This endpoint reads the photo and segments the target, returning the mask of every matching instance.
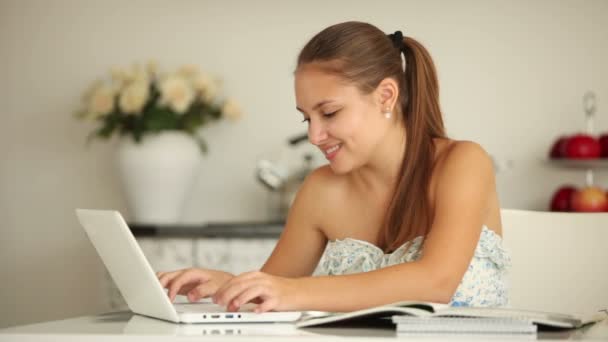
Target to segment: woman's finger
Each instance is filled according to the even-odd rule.
[[[164,275],[163,273],[159,279],[160,282],[162,287],[165,288],[166,288],[169,282],[184,271],[182,270],[177,270],[179,271],[169,272],[165,272]]]
[[[186,295],[200,285],[201,285],[201,282],[195,282],[197,281],[189,283],[183,285],[178,291],[177,294],[182,295]]]
[[[168,296],[172,302],[175,298],[175,297],[182,287],[187,284],[193,284],[197,285],[204,282],[208,281],[209,277],[203,272],[198,272],[195,270],[189,270],[184,272],[170,281],[168,285]]]
[[[189,291],[186,294],[190,302],[198,302],[202,298],[206,298],[214,294],[217,290],[217,285],[213,282],[209,281],[198,285],[194,287]]]
[[[258,271],[249,272],[243,273],[237,276],[232,278],[226,282],[217,290],[216,294],[213,299],[216,303],[225,292],[230,288],[237,286],[242,283],[253,279],[257,279],[261,278],[264,274]]]
[[[250,272],[246,272],[232,278],[227,282],[224,285],[224,287],[228,287],[241,282],[262,277],[266,274],[259,271],[252,271]]]
[[[240,280],[232,283],[225,286],[216,293],[213,299],[216,304],[223,305],[227,305],[238,295],[246,290],[251,287],[256,286],[258,280],[252,279],[254,280]]]
[[[243,305],[251,301],[256,298],[267,294],[267,288],[260,285],[255,286],[251,287],[242,292],[232,300],[229,304],[227,308],[228,311],[236,311]]]
[[[278,298],[276,297],[266,297],[268,298],[264,298],[261,304],[257,306],[254,310],[254,312],[259,313],[261,313],[273,310],[277,308],[278,304]]]

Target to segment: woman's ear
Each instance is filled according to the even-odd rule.
[[[399,90],[398,83],[392,78],[385,78],[379,84],[375,91],[376,95],[375,97],[380,108],[382,112],[387,111],[393,112],[395,108],[399,94]]]

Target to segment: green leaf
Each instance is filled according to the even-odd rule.
[[[203,154],[207,154],[208,152],[208,146],[206,142],[201,136],[195,135],[194,136],[194,137],[198,144],[200,149]]]
[[[143,131],[139,130],[133,130],[132,134],[135,142],[138,143],[140,143],[142,139],[143,135]]]
[[[94,131],[88,134],[86,139],[85,146],[87,148],[89,148],[92,141],[98,134],[98,131]]]
[[[181,123],[180,125],[182,129],[190,133],[190,134],[194,134],[196,132],[197,128],[201,126],[203,123],[202,117],[197,113],[194,113],[190,112],[188,113],[182,117]]]
[[[149,92],[149,98],[146,103],[143,109],[142,108],[142,113],[146,113],[154,109],[154,108],[158,102],[158,100],[160,97],[160,93],[158,89],[156,87],[154,82],[151,82]]]
[[[104,138],[109,138],[113,132],[116,127],[116,121],[112,120],[106,120],[103,126],[98,130],[97,135]]]
[[[177,114],[167,108],[153,107],[149,111],[145,112],[142,118],[143,123],[143,127],[145,130],[156,131],[166,130],[179,129],[179,119]]]
[[[221,110],[219,107],[215,106],[214,105],[211,109],[210,107],[210,113],[212,117],[216,120],[220,119],[221,117]]]
[[[97,131],[97,135],[104,138],[108,138],[112,135],[115,130],[119,128],[120,124],[121,124],[122,118],[121,114],[117,112],[113,112],[102,118],[102,127]]]

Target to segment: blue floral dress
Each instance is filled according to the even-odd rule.
[[[470,264],[449,304],[453,306],[508,306],[508,292],[506,274],[510,264],[510,257],[507,251],[502,247],[502,238],[493,231],[483,226],[479,241]],[[385,254],[380,248],[366,241],[348,238],[329,242],[317,268],[315,275],[340,275],[371,271],[388,266],[417,260],[421,255],[420,246],[424,238],[419,236],[389,254]]]

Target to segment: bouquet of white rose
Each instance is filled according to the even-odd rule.
[[[235,120],[240,118],[241,112],[237,103],[233,100],[220,100],[217,96],[221,83],[194,65],[184,65],[172,73],[160,73],[155,62],[148,62],[146,66],[135,64],[128,69],[116,67],[111,70],[109,80],[97,80],[83,95],[84,107],[76,114],[80,118],[92,119],[100,122],[101,126],[91,133],[88,140],[95,137],[110,138],[115,131],[122,135],[131,135],[136,142],[140,142],[144,134],[170,130],[186,131],[197,140],[203,152],[207,152],[207,144],[197,132],[199,128],[210,122],[224,118]]]

